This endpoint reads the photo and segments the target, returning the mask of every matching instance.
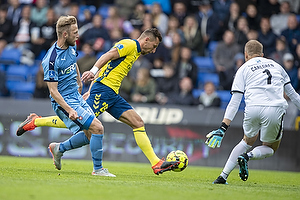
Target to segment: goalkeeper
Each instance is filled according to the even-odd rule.
[[[212,184],[227,184],[227,179],[232,170],[239,164],[239,176],[245,182],[248,178],[249,174],[248,169],[248,161],[262,159],[272,156],[278,148],[283,134],[283,119],[288,105],[284,97],[284,92],[300,110],[300,96],[295,91],[291,84],[290,79],[284,68],[272,60],[263,58],[263,45],[255,40],[251,40],[246,43],[244,50],[245,62],[238,70],[235,76],[231,91],[232,97],[226,109],[222,123],[219,129],[210,132],[207,136],[206,144],[212,148],[219,147],[227,129],[234,118],[244,94],[246,104],[243,123],[244,137],[233,149],[219,177]],[[248,152],[258,137],[260,132],[261,145]]]

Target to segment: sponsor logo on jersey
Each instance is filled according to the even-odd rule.
[[[68,74],[75,70],[76,70],[76,63],[73,64],[67,68],[63,70],[61,70],[61,73],[64,74]]]
[[[50,79],[55,78],[55,71],[53,70],[49,70],[49,77]]]
[[[122,44],[117,44],[116,47],[117,48],[120,50],[124,48],[124,45]]]

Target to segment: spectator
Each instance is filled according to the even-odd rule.
[[[292,86],[295,88],[298,88],[298,81],[299,83],[298,76],[298,70],[294,63],[294,56],[290,53],[285,53],[283,57],[283,66],[290,78]]]
[[[239,5],[235,2],[233,2],[230,4],[229,13],[224,20],[223,25],[223,29],[222,34],[227,30],[235,31],[237,26],[237,21],[240,16],[240,10]]]
[[[125,20],[128,20],[132,12],[136,6],[138,3],[139,5],[140,0],[114,0],[114,4],[116,7],[121,18]]]
[[[213,60],[216,67],[217,72],[218,72],[220,83],[221,88],[225,90],[230,90],[230,86],[228,89],[227,81],[227,77],[231,75],[234,65],[234,56],[241,51],[241,47],[235,42],[234,33],[228,30],[224,33],[223,37],[223,41],[220,41],[217,46],[213,54]]]
[[[203,0],[199,3],[201,4],[198,6],[199,11],[196,15],[196,18],[198,22],[201,32],[203,40],[205,44],[208,44],[210,40],[216,41],[220,39],[218,37],[217,39],[217,34],[220,29],[221,26],[220,21],[217,14],[214,12],[210,4],[210,1],[208,0]]]
[[[140,1],[140,2],[136,4],[134,9],[132,13],[129,18],[129,20],[132,26],[136,29],[141,29],[143,25],[144,17],[146,12],[146,8],[144,4]]]
[[[47,1],[45,0],[36,0],[35,6],[33,8],[32,6],[31,15],[31,21],[37,25],[39,27],[40,27],[47,22],[47,15],[48,9],[49,9],[47,5]]]
[[[298,0],[289,0],[290,5],[291,9],[291,11],[295,13],[296,14],[300,14],[299,10],[300,6],[300,1]]]
[[[221,103],[221,100],[216,91],[215,86],[212,82],[206,82],[204,86],[204,92],[201,93],[199,97],[199,107],[200,109],[214,107],[220,107]]]
[[[254,4],[250,4],[247,6],[246,13],[246,18],[248,22],[249,29],[252,29],[258,31],[260,27],[259,26],[261,17],[259,13],[258,14],[257,9]]]
[[[283,65],[283,58],[284,54],[289,53],[288,46],[287,48],[286,41],[281,38],[277,38],[276,41],[276,51],[271,54],[270,58],[273,59],[273,60],[281,65]]]
[[[66,15],[70,12],[71,6],[71,0],[59,0],[58,3],[55,4],[53,8],[54,8],[55,13],[57,17],[64,15]]]
[[[145,68],[140,68],[139,70],[138,68],[136,83],[132,92],[131,97],[132,102],[139,103],[150,103],[154,102],[155,98],[156,90],[156,85],[155,81],[151,76],[150,78],[149,69]]]
[[[178,77],[180,80],[184,78],[184,77],[188,77],[191,79],[192,83],[192,88],[196,88],[197,87],[198,71],[197,66],[193,62],[191,58],[192,58],[192,51],[188,47],[182,46],[184,47],[181,47],[180,55],[180,59],[176,66],[176,73]]]
[[[31,36],[31,41],[32,45],[31,50],[35,55],[35,57],[38,57],[43,50],[47,51],[53,43],[57,39],[56,32],[55,24],[56,20],[54,10],[51,8],[49,8],[47,12],[46,19],[47,20],[45,24],[44,24],[40,27],[35,27],[36,31],[38,31],[38,33],[32,33]]]
[[[35,89],[33,95],[34,98],[49,98],[49,90],[47,86],[47,82],[44,82],[44,73],[42,65],[41,66],[40,64],[39,69],[36,76],[36,82]]]
[[[182,42],[184,39],[184,34],[181,28],[180,27],[178,19],[174,16],[172,14],[169,18],[168,23],[168,28],[165,37],[163,39],[163,43],[168,49],[172,49],[173,45],[172,39],[173,39],[174,34],[178,33],[180,36]]]
[[[247,33],[248,35],[249,29],[248,22],[245,17],[242,16],[238,18],[237,23],[237,27],[234,32],[235,38],[235,39],[240,46],[244,46],[248,40],[247,37]]]
[[[280,36],[281,32],[289,27],[287,26],[288,22],[288,18],[291,13],[290,9],[290,5],[288,1],[284,1],[280,3],[280,12],[277,14],[275,14],[271,15],[270,20],[271,27],[274,33],[278,36]]]
[[[5,5],[1,5],[0,8],[0,56],[2,51],[8,43],[12,42],[11,34],[12,30],[12,24],[11,20],[7,19],[7,7]]]
[[[149,28],[151,28],[155,27],[153,24],[153,19],[152,14],[148,13],[145,13],[143,20],[143,26],[141,27],[141,31],[143,31]]]
[[[131,69],[128,74],[129,74],[129,77],[133,80],[131,81],[136,82],[138,70],[141,68],[145,68],[149,70],[153,68],[151,63],[142,55],[133,63],[133,64]]]
[[[250,4],[252,4],[256,6],[256,4],[257,0],[233,0],[239,5],[240,9],[240,13],[245,13],[246,11],[247,6]]]
[[[163,69],[164,73],[162,74],[164,75],[163,77],[159,77],[156,79],[157,87],[157,93],[155,98],[157,103],[161,104],[162,105],[166,104],[168,101],[168,96],[174,92],[178,91],[178,78],[175,73],[175,67],[173,63],[168,62],[164,64]]]
[[[198,56],[204,56],[205,49],[205,45],[203,39],[203,34],[201,37],[201,31],[199,28],[196,18],[193,16],[187,16],[185,19],[184,25],[183,28],[184,37],[186,46],[190,48],[193,52],[193,55]]]
[[[184,105],[189,106],[196,105],[196,100],[193,95],[192,92],[193,86],[192,81],[189,77],[185,77],[181,79],[179,83],[179,91],[175,91],[170,94],[167,98],[167,104],[171,104]]]
[[[215,0],[212,5],[213,5],[213,9],[214,11],[218,16],[221,21],[224,22],[226,18],[229,14],[230,6],[232,4],[232,0]]]
[[[19,2],[19,0],[8,0],[9,5],[7,13],[7,19],[11,20],[14,27],[15,26],[18,24],[20,17],[21,19],[21,14],[22,10],[21,6]]]
[[[173,8],[172,16],[173,16],[177,19],[179,23],[179,27],[182,27],[184,23],[185,17],[188,16],[188,13],[186,5],[183,1],[178,1],[174,3]]]
[[[95,52],[94,52],[91,44],[89,43],[84,43],[82,46],[82,48],[83,56],[77,60],[77,65],[78,63],[79,70],[81,74],[86,71],[88,71],[91,67],[92,66],[96,63],[97,59],[96,55],[95,57]]]
[[[172,47],[168,49],[170,49],[171,62],[175,63],[179,62],[180,56],[180,50],[184,41],[179,33],[174,33],[172,39]]]
[[[108,16],[104,21],[104,25],[105,29],[109,32],[113,30],[118,29],[123,31],[123,25],[124,19],[121,18],[118,13],[117,7],[113,6],[110,6],[108,12]]]
[[[160,4],[158,3],[154,3],[152,7],[151,14],[152,12],[153,19],[153,23],[154,27],[158,28],[160,32],[161,32],[163,36],[167,34],[166,33],[168,28],[168,16],[163,12]]]
[[[227,72],[227,76],[224,76],[223,79],[223,87],[227,89],[227,90],[231,89],[231,88],[234,78],[236,72],[242,65],[242,63],[243,65],[245,61],[244,58],[244,54],[240,52],[238,53],[234,56],[234,65],[232,69],[233,70],[228,70]]]
[[[156,81],[159,78],[164,77],[165,74],[164,73],[163,67],[165,63],[164,60],[164,58],[160,56],[156,56],[154,59],[153,63],[152,67],[153,66],[150,70],[150,74],[152,78],[153,77]]]
[[[80,29],[82,26],[83,26],[92,22],[92,14],[90,10],[88,9],[84,9],[83,13],[83,17],[82,17],[78,19],[79,21],[78,25]]]
[[[81,38],[80,38],[82,43],[87,43],[94,44],[93,46],[93,50],[96,51],[107,51],[111,46],[111,42],[110,37],[107,30],[102,26],[102,16],[98,14],[97,14],[93,16],[92,27],[90,28],[82,34]]]
[[[270,22],[269,18],[268,18],[262,17],[264,18],[261,18],[260,26],[260,30],[258,33],[258,41],[262,43],[264,47],[264,53],[265,57],[270,57],[270,56],[276,49],[276,39],[277,37],[273,32],[270,26]]]
[[[280,9],[280,5],[278,1],[279,0],[265,0],[261,1],[258,1],[258,12],[262,15],[260,16],[270,18],[272,15],[277,14],[278,14]]]
[[[296,55],[296,47],[299,42],[300,44],[300,33],[299,24],[297,20],[297,18],[295,14],[291,14],[288,18],[288,28],[283,31],[282,30],[281,37],[286,40],[288,46],[290,51],[293,55]]]
[[[249,31],[246,36],[247,36],[247,40],[249,41],[250,40],[257,40],[258,38],[258,31],[254,30],[250,29],[252,30],[249,30]]]
[[[76,3],[70,3],[69,6],[69,10],[67,11],[67,15],[70,15],[75,16],[79,21],[79,9],[80,9],[78,4]]]
[[[30,15],[31,9],[30,5],[25,5],[22,9],[21,18],[18,23],[14,28],[13,34],[12,34],[14,39],[12,43],[10,43],[5,47],[8,48],[18,48],[22,53],[22,54],[20,62],[24,64],[31,65],[33,64],[34,60],[34,55],[35,54],[30,51],[31,45],[31,32],[34,25],[31,21],[30,19]]]
[[[294,61],[295,59],[295,64],[298,69],[300,69],[300,42],[298,45],[297,43],[296,51],[296,55]]]

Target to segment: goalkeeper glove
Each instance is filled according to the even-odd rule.
[[[205,136],[208,138],[205,143],[210,147],[212,148],[219,147],[220,147],[222,140],[225,134],[225,132],[229,126],[227,125],[223,122],[222,123],[219,129],[212,131]]]

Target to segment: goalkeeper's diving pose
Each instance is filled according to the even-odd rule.
[[[136,142],[150,162],[154,173],[158,175],[166,171],[171,170],[178,165],[179,162],[169,162],[158,158],[153,149],[145,130],[144,123],[140,116],[135,111],[128,102],[127,102],[118,94],[121,83],[124,78],[130,70],[133,64],[141,54],[144,55],[151,53],[155,53],[157,47],[162,40],[162,37],[157,28],[152,28],[144,31],[137,40],[129,39],[123,39],[118,42],[107,52],[100,57],[90,71],[87,71],[82,74],[82,81],[92,81],[97,74],[99,76],[92,82],[88,92],[83,95],[83,97],[91,108],[97,117],[105,111],[109,113],[115,118],[128,125],[132,128]],[[81,147],[90,143],[90,139],[82,132],[78,132],[67,140],[61,143],[52,143],[48,146],[53,156],[54,164],[59,171],[61,168],[61,158],[64,152],[73,149]],[[39,126],[48,126],[65,128],[66,126],[60,118],[56,116],[42,118],[35,114],[31,114],[25,121],[20,124],[17,133],[18,136]]]
[[[242,180],[246,181],[249,175],[248,168],[248,161],[262,159],[273,155],[278,148],[283,134],[283,118],[286,112],[288,105],[284,97],[284,92],[300,110],[300,96],[295,91],[291,84],[289,77],[282,66],[270,59],[263,58],[263,45],[259,42],[255,40],[251,40],[246,43],[244,50],[245,62],[236,73],[231,90],[232,96],[230,101],[226,109],[222,123],[219,129],[213,131],[207,134],[206,144],[212,148],[219,147],[227,129],[234,118],[236,114],[244,94],[246,106],[244,113],[243,125],[244,135],[243,139],[234,147],[219,177],[212,183],[217,184],[227,184],[227,179],[232,170],[239,164],[239,175]],[[258,137],[260,132],[261,145],[248,152]]]

